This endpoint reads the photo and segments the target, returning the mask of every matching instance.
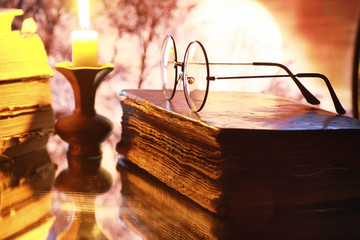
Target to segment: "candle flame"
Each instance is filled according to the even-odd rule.
[[[89,30],[90,26],[89,8],[89,0],[78,0],[78,5],[79,19],[81,27],[84,30]]]

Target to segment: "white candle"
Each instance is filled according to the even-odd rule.
[[[98,67],[98,33],[95,31],[89,30],[89,4],[88,0],[78,0],[79,10],[79,14],[80,24],[83,30],[77,31],[72,31],[72,55],[73,63],[74,67]]]
[[[96,31],[84,30],[82,31],[72,31],[72,55],[74,67],[98,67],[98,35]]]

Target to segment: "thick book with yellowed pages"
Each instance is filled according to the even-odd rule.
[[[268,94],[235,92],[210,92],[206,106],[200,113],[194,113],[189,110],[182,92],[178,92],[170,102],[165,100],[160,90],[123,90],[121,103],[123,110],[121,141],[117,145],[118,152],[134,163],[177,191],[191,199],[206,209],[217,214],[241,213],[255,215],[266,210],[270,215],[278,207],[295,208],[330,202],[334,203],[354,199],[360,199],[360,164],[358,160],[360,155],[360,121],[355,119],[339,115],[285,98]]]

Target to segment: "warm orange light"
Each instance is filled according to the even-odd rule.
[[[186,42],[189,39],[195,39],[201,41],[206,49],[208,56],[210,62],[254,62],[259,61],[278,62],[282,62],[282,40],[280,31],[274,19],[268,11],[256,0],[223,0],[220,5],[218,0],[202,0],[191,13],[187,17],[186,25],[184,25],[185,34],[190,33],[186,37]],[[267,88],[272,83],[272,79],[264,79],[260,80],[243,80],[215,81],[210,84],[211,90],[249,91],[260,92]],[[221,76],[225,74],[229,76],[277,74],[278,69],[269,67],[229,66],[219,66],[213,65],[209,67],[211,75],[217,76]]]

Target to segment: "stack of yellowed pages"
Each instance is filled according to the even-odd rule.
[[[24,20],[22,30],[12,30],[11,25],[15,16],[22,15],[22,10],[14,9],[0,9],[0,233],[1,239],[46,239],[54,218],[50,213],[51,203],[51,189],[54,178],[56,167],[51,161],[46,149],[47,140],[54,132],[54,125],[55,121],[52,106],[49,78],[53,76],[53,72],[47,61],[47,55],[43,44],[40,38],[36,33],[36,25],[32,18]]]

